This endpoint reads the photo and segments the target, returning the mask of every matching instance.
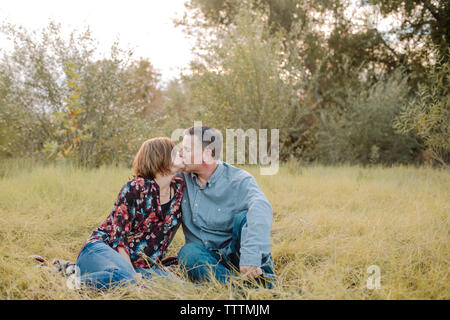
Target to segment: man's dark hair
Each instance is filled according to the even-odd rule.
[[[202,142],[202,151],[209,147],[210,150],[212,150],[212,155],[215,160],[219,160],[220,158],[223,143],[222,136],[219,131],[211,127],[207,126],[194,126],[189,128],[185,130],[185,135],[197,136]],[[215,142],[216,143],[212,146],[209,145]]]

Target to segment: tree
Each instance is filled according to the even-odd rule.
[[[118,43],[113,44],[108,58],[98,59],[95,43],[88,29],[83,32],[72,32],[68,40],[61,37],[61,26],[51,22],[48,27],[38,32],[30,32],[14,25],[3,25],[1,29],[14,43],[14,51],[4,52],[0,66],[0,131],[8,136],[0,140],[0,150],[5,155],[17,157],[30,156],[71,159],[83,165],[97,166],[104,163],[119,162],[131,162],[141,142],[150,135],[154,121],[143,116],[157,111],[161,93],[158,88],[159,76],[148,61],[142,60],[135,62],[131,60],[131,53],[120,49]]]
[[[433,158],[447,167],[450,160],[450,78],[450,62],[448,58],[450,54],[449,50],[446,58],[442,57],[436,65],[429,67],[428,72],[429,82],[420,86],[417,98],[404,105],[401,113],[395,120],[395,126],[399,133],[406,134],[415,133],[420,139],[431,153]]]
[[[192,16],[179,22],[190,32],[200,34],[197,30],[211,30],[209,37],[216,39],[218,34],[233,33],[238,26],[238,18],[242,12],[247,12],[260,22],[266,31],[258,40],[264,43],[273,43],[277,41],[280,46],[279,51],[283,53],[277,61],[278,65],[277,74],[288,75],[290,88],[290,100],[284,107],[291,110],[291,118],[299,121],[288,121],[284,127],[286,134],[286,144],[293,148],[297,157],[314,147],[311,137],[316,137],[320,119],[326,117],[325,113],[332,112],[341,115],[345,112],[349,97],[347,88],[364,86],[368,88],[386,72],[391,72],[400,65],[392,54],[383,44],[385,41],[379,33],[364,25],[356,27],[354,22],[344,13],[350,1],[340,0],[319,1],[315,0],[302,1],[284,0],[256,0],[240,1],[228,0],[218,1],[192,0],[188,5]],[[208,52],[204,45],[204,34],[199,40],[200,52]],[[363,73],[365,81],[360,81]],[[313,159],[311,154],[306,158]],[[239,69],[234,73],[239,75]],[[250,37],[247,42],[252,43]]]
[[[341,145],[357,146],[357,159],[363,162],[378,162],[391,163],[395,161],[408,162],[421,142],[412,140],[413,131],[406,137],[393,131],[392,122],[386,116],[397,116],[400,104],[405,103],[414,92],[418,85],[427,82],[426,68],[437,59],[448,44],[447,12],[448,4],[443,1],[392,1],[392,6],[389,1],[311,0],[302,1],[286,0],[214,0],[191,0],[187,5],[189,11],[184,18],[178,22],[189,34],[198,36],[197,54],[213,60],[220,56],[219,52],[210,49],[203,39],[213,39],[220,44],[224,34],[232,34],[239,28],[242,12],[246,12],[261,23],[266,31],[256,38],[264,44],[279,42],[281,57],[278,61],[278,75],[289,80],[281,96],[290,96],[284,100],[284,107],[291,112],[289,118],[298,121],[287,121],[284,129],[284,145],[299,151],[294,157],[306,156],[312,161],[319,155],[325,159],[346,159],[352,156],[347,147],[338,149],[343,153],[332,156],[314,148],[319,145],[324,146],[333,140],[329,134],[338,123]],[[209,67],[198,73],[205,79],[210,75],[210,83],[222,84],[213,89],[214,94],[207,94],[209,101],[224,101],[220,88],[232,92],[221,80],[227,79],[228,83],[240,83],[230,77],[229,73],[247,80],[241,69],[221,69],[212,75]],[[374,6],[380,6],[382,16],[393,18],[401,27],[382,32],[369,22]],[[390,82],[395,88],[386,88],[382,82],[395,77],[400,69],[407,81]],[[220,118],[230,122],[232,117],[239,119],[248,113],[230,109],[239,115],[221,114]],[[359,140],[355,128],[368,129],[366,138]],[[429,54],[432,43],[439,44],[438,54]],[[200,87],[203,94],[212,89],[202,83]],[[255,34],[250,33],[246,41],[251,44]],[[376,130],[383,131],[383,137],[377,137]],[[351,126],[351,121],[357,121],[357,126]],[[371,117],[378,122],[366,121]],[[245,51],[240,51],[237,55],[245,55]],[[371,132],[367,127],[374,126]],[[222,70],[234,70],[227,73]],[[357,141],[351,142],[353,136]],[[396,89],[399,95],[395,96]],[[359,127],[362,122],[365,126]],[[301,112],[307,110],[308,114]]]
[[[420,148],[420,144],[415,140],[413,135],[404,135],[395,131],[393,119],[400,114],[402,105],[406,103],[409,99],[407,79],[403,71],[398,70],[390,75],[383,78],[368,88],[364,86],[354,87],[348,87],[348,96],[346,109],[342,115],[328,113],[329,119],[324,122],[325,126],[321,131],[321,138],[317,149],[323,159],[333,163],[345,162],[355,164],[360,163],[365,165],[379,163],[390,165],[394,163],[409,163],[415,160],[414,150]]]
[[[121,103],[125,105],[129,103],[136,104],[136,102],[140,104],[143,111],[143,117],[154,117],[159,114],[163,98],[163,94],[160,88],[158,87],[162,76],[155,69],[149,60],[142,58],[136,61],[132,61],[125,71],[125,85],[127,89],[123,92],[122,102]]]
[[[291,127],[300,127],[300,123],[309,115],[310,111],[304,104],[299,103],[299,97],[294,94],[293,84],[294,80],[280,68],[284,58],[281,44],[280,36],[266,37],[267,30],[261,22],[260,18],[248,12],[242,11],[235,21],[235,27],[231,32],[217,33],[214,41],[210,41],[203,55],[196,62],[191,65],[192,75],[182,78],[190,91],[191,103],[201,108],[202,114],[201,120],[219,129],[233,128],[238,129],[281,129],[281,145],[288,141]],[[286,154],[294,152],[301,153],[304,146],[287,143],[283,149]],[[303,134],[308,138],[312,137],[308,127],[299,129],[299,134]],[[281,159],[287,155],[281,154]]]
[[[448,26],[450,25],[450,2],[443,0],[368,0],[368,2],[379,6],[383,14],[388,15],[397,14],[401,20],[400,26],[391,30],[391,33],[395,34],[400,41],[407,41],[411,40],[416,44],[420,43],[424,45],[413,48],[410,52],[415,52],[422,60],[427,59],[426,53],[433,51],[436,47],[439,56],[448,59],[448,50],[450,42],[450,31]]]

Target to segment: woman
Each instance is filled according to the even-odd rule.
[[[161,261],[181,222],[181,202],[185,185],[182,179],[173,175],[183,169],[183,163],[178,154],[172,157],[173,150],[175,145],[169,138],[163,137],[146,140],[142,145],[133,162],[133,178],[122,187],[111,213],[101,225],[95,229],[79,253],[76,264],[79,269],[81,285],[88,285],[100,288],[108,288],[117,284],[132,283],[139,277],[148,277],[153,274],[166,275],[164,271],[158,269],[157,264]]]

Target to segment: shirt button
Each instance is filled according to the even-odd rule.
[[[197,206],[197,203],[195,203],[195,206]]]
[[[218,211],[221,211],[221,208],[219,208]]]

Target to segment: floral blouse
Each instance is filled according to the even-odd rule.
[[[123,186],[114,205],[112,212],[100,226],[94,230],[86,243],[100,240],[105,242],[115,250],[119,247],[123,247],[130,257],[132,263],[135,268],[147,268],[152,267],[162,259],[180,224],[182,215],[181,206],[185,183],[181,177],[174,177],[171,181],[171,186],[175,191],[175,195],[171,200],[170,207],[167,213],[162,212],[160,201],[158,184],[153,180],[138,177],[130,180]]]

